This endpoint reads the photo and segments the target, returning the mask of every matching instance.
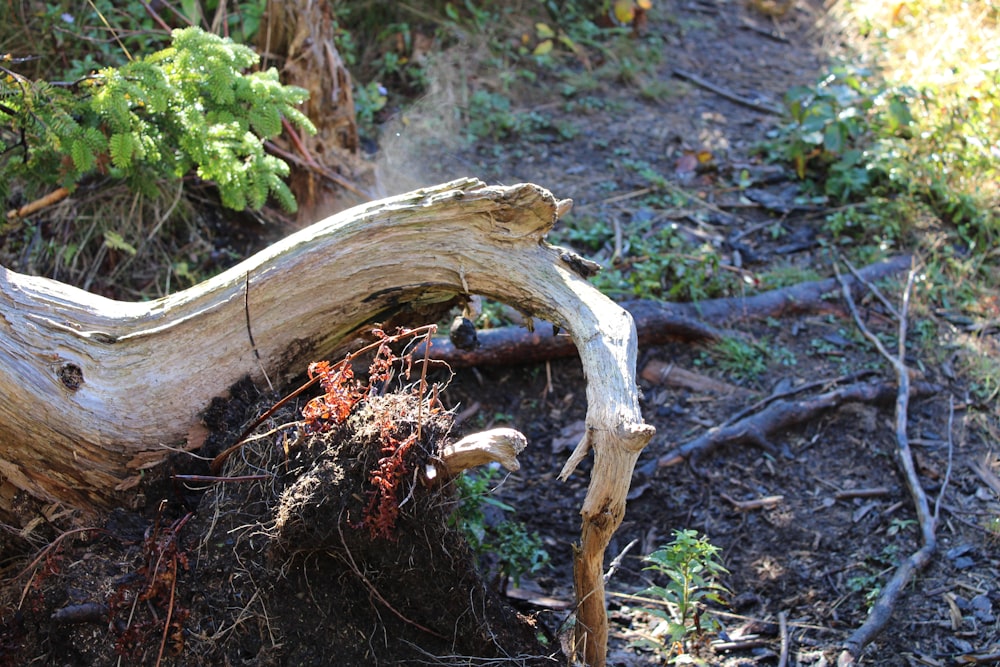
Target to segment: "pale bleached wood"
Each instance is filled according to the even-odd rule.
[[[446,445],[438,455],[449,476],[454,476],[465,470],[492,463],[499,463],[507,470],[513,472],[520,470],[520,464],[517,457],[527,446],[527,438],[520,432],[511,428],[496,428],[485,431],[471,434],[454,443]]]
[[[265,371],[274,382],[302,371],[308,362],[333,355],[363,324],[406,308],[443,302],[458,294],[482,294],[548,320],[567,330],[576,342],[587,378],[587,433],[562,473],[564,479],[590,450],[595,458],[590,486],[584,503],[582,541],[574,566],[578,600],[577,647],[590,665],[604,665],[607,635],[602,572],[604,549],[621,521],[634,463],[654,430],[642,422],[635,381],[636,335],[631,316],[588,284],[577,272],[588,268],[567,252],[544,242],[544,237],[569,203],[532,184],[488,188],[475,179],[465,179],[356,207],[302,230],[214,278],[188,290],[148,303],[121,303],[51,281],[0,268],[0,473],[7,483],[42,499],[93,510],[122,501],[121,492],[135,481],[139,467],[155,465],[185,439],[209,401],[247,374],[259,381]],[[249,341],[248,316],[259,359]]]

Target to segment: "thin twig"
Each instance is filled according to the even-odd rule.
[[[915,467],[907,433],[908,404],[910,396],[910,383],[909,370],[905,364],[905,352],[909,301],[916,273],[912,267],[909,272],[899,311],[898,338],[898,347],[896,356],[891,355],[875,334],[870,331],[861,318],[848,285],[835,264],[834,268],[844,296],[857,326],[862,333],[892,366],[897,377],[898,387],[896,406],[896,427],[897,453],[920,523],[923,544],[921,548],[902,561],[891,579],[885,586],[872,608],[866,621],[849,636],[838,659],[838,667],[844,667],[854,664],[861,651],[886,627],[897,601],[914,574],[927,565],[936,549],[936,517],[932,515],[926,495],[920,483]]]
[[[429,363],[429,356],[431,345],[431,336],[436,327],[432,330],[428,330],[424,337],[425,344],[424,347],[424,357],[421,372],[417,406],[417,425],[416,438],[419,445],[421,440],[422,422],[422,411],[426,389],[426,380],[427,370]]]
[[[787,617],[787,611],[781,611],[778,616],[780,632],[781,644],[778,667],[787,667],[788,663],[789,645],[790,644]]]
[[[272,142],[267,140],[265,147],[269,152],[286,161],[295,163],[297,165],[333,182],[357,196],[364,202],[374,201],[374,197],[344,177],[330,169],[313,161],[307,160],[281,148]]]
[[[933,515],[935,524],[938,522],[941,503],[950,480],[953,466],[953,459],[954,445],[953,434],[954,412],[954,397],[949,394],[949,412],[947,432],[948,454],[947,466],[943,482],[935,503]]]
[[[274,475],[268,474],[260,474],[236,476],[212,476],[188,474],[179,474],[177,475],[172,475],[171,479],[183,482],[202,483],[207,483],[211,484],[218,483],[234,483],[252,481],[273,479]]]
[[[638,539],[632,539],[624,548],[611,562],[607,571],[604,575],[604,581],[606,585],[613,576],[616,571],[620,566],[626,554],[638,543]]]
[[[250,274],[248,271],[245,275],[244,300],[244,310],[247,334],[253,353],[270,391],[274,392],[274,387],[267,373],[255,342],[252,331],[249,304]]]
[[[92,531],[110,535],[111,533],[105,529],[94,527],[86,527],[82,528],[72,529],[61,534],[42,549],[33,561],[14,577],[15,580],[19,578],[28,572],[34,570],[44,558],[60,544],[64,538],[74,534],[83,533]],[[33,578],[32,576],[25,586],[18,603],[19,610],[24,601]]]
[[[785,391],[773,393],[740,411],[725,421],[721,426],[728,426],[753,413],[777,400],[786,398],[819,387],[834,386],[856,381],[875,373],[871,370],[864,370],[830,379],[819,380],[802,384]]]
[[[844,258],[844,262],[854,277],[872,293],[882,303],[892,316],[898,320],[900,319],[900,314],[895,307],[872,282],[865,279],[855,267],[848,261]]]
[[[170,628],[170,624],[174,607],[175,594],[177,577],[177,555],[174,553],[171,560],[171,586],[168,607],[160,646],[155,665],[159,667],[161,664]]]

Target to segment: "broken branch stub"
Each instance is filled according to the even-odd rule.
[[[590,665],[604,665],[607,629],[601,571],[605,546],[621,521],[634,463],[654,430],[641,421],[635,375],[636,337],[632,316],[587,284],[572,254],[544,242],[545,235],[569,204],[534,184],[489,187],[475,179],[464,179],[355,207],[301,230],[219,275],[185,291],[145,303],[120,303],[47,279],[22,275],[0,267],[0,421],[6,428],[0,432],[0,514],[12,515],[12,489],[86,510],[104,508],[123,500],[121,493],[137,482],[141,469],[161,463],[197,424],[199,411],[243,376],[283,380],[300,372],[311,361],[344,353],[364,324],[402,312],[435,308],[457,296],[482,294],[548,320],[569,332],[577,346],[587,378],[587,433],[562,473],[564,479],[591,449],[596,459],[583,511],[583,535],[575,567],[578,601],[577,646]]]
[[[513,472],[520,470],[520,463],[517,458],[527,445],[527,439],[521,432],[510,428],[497,428],[472,434],[442,448],[439,457],[448,475],[453,477],[465,470],[492,463],[499,463],[507,470]]]

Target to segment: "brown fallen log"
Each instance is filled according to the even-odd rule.
[[[808,282],[751,296],[715,299],[692,303],[672,303],[649,300],[633,300],[620,303],[632,316],[636,324],[639,344],[644,346],[661,344],[674,339],[697,340],[717,340],[726,336],[725,327],[735,322],[817,311],[827,307],[827,297],[838,292],[840,287],[835,277],[823,280]],[[431,356],[455,367],[536,363],[544,360],[574,356],[576,351],[571,338],[553,331],[550,325],[540,324],[531,331],[518,325],[478,331],[478,347],[470,351],[459,349],[446,337],[437,337],[433,340]],[[866,282],[874,282],[905,271],[911,266],[911,256],[901,255],[871,265],[860,270],[859,274]],[[853,276],[847,279],[851,289],[860,293],[864,288],[864,283]]]
[[[655,430],[642,421],[636,385],[636,333],[631,315],[587,283],[569,252],[545,243],[545,236],[569,203],[532,184],[488,187],[476,179],[464,179],[359,206],[310,226],[204,283],[158,300],[141,303],[120,303],[47,279],[22,275],[0,266],[0,468],[4,490],[0,495],[0,515],[14,516],[14,488],[41,500],[94,511],[128,501],[128,489],[137,483],[143,468],[157,465],[184,444],[209,402],[243,377],[281,381],[302,372],[310,361],[341,356],[367,324],[407,313],[420,324],[447,304],[480,294],[557,324],[571,335],[588,377],[586,432],[559,476],[564,480],[589,452],[595,454],[590,483],[582,510],[582,540],[573,562],[577,596],[576,648],[589,665],[604,665],[608,630],[602,573],[604,551],[622,519],[634,464]]]

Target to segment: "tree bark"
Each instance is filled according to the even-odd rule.
[[[578,276],[579,264],[569,253],[546,243],[543,238],[568,205],[535,184],[488,188],[475,179],[465,179],[356,207],[308,227],[196,287],[147,303],[120,303],[53,281],[0,269],[0,417],[0,471],[6,483],[39,498],[85,509],[101,509],[123,500],[122,493],[137,482],[141,469],[162,462],[198,422],[198,412],[241,377],[278,380],[301,372],[310,361],[335,355],[363,325],[404,309],[417,310],[450,301],[456,296],[482,294],[552,322],[569,332],[577,346],[587,376],[587,432],[560,475],[564,480],[591,449],[596,459],[584,506],[582,540],[574,568],[578,600],[577,646],[590,665],[604,665],[607,631],[602,574],[604,548],[620,523],[635,461],[655,430],[641,421],[636,384],[636,335],[632,317]]]
[[[618,303],[632,315],[637,327],[639,343],[644,346],[658,345],[676,339],[715,341],[732,333],[720,328],[736,323],[794,314],[839,311],[839,306],[827,299],[841,289],[836,277],[822,280],[806,282],[746,297],[729,297],[686,303],[665,302],[650,300],[631,300]],[[538,327],[530,331],[521,326],[512,325],[477,332],[478,343],[474,350],[459,349],[445,337],[435,337],[432,356],[455,367],[536,363],[556,358],[573,356],[576,352],[570,337],[556,335],[547,327]],[[875,282],[905,271],[912,265],[911,255],[898,255],[862,268],[858,274],[865,282]],[[865,289],[865,283],[852,275],[844,278],[858,295]]]

